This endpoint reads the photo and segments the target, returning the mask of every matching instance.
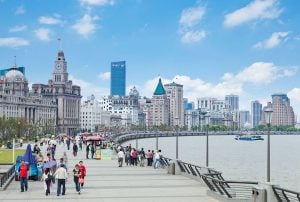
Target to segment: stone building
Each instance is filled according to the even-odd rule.
[[[49,80],[47,85],[43,84],[33,84],[32,88],[34,95],[41,95],[48,98],[56,99],[58,109],[57,112],[56,133],[64,133],[68,135],[75,135],[75,133],[80,131],[80,114],[81,94],[81,90],[79,86],[73,85],[72,81],[68,79],[67,63],[63,51],[59,51],[57,57],[55,61],[52,75],[52,79]]]

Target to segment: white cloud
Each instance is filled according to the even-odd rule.
[[[280,14],[281,14],[283,10],[279,7],[279,0],[254,0],[246,6],[226,15],[225,14],[224,26],[227,27],[232,27],[240,25],[249,22],[257,20],[272,19],[278,18]]]
[[[179,24],[184,27],[192,27],[196,25],[200,22],[204,15],[206,11],[205,7],[197,6],[199,7],[194,7],[186,9],[183,10],[181,14],[180,21],[179,19]]]
[[[13,48],[22,46],[26,46],[30,45],[30,42],[29,41],[22,38],[16,37],[9,37],[5,38],[0,38],[0,46],[13,47]]]
[[[181,42],[184,43],[188,44],[189,43],[194,43],[199,41],[205,38],[206,36],[206,32],[202,30],[203,31],[188,31],[183,33],[181,38]]]
[[[115,1],[116,0],[79,0],[81,5],[92,6],[101,6],[110,5],[114,5]]]
[[[184,75],[177,75],[170,79],[162,78],[163,85],[174,81],[184,86],[184,96],[195,102],[198,97],[215,97],[219,99],[224,99],[224,96],[228,94],[234,94],[246,96],[247,92],[245,92],[245,86],[248,82],[253,85],[265,85],[270,83],[276,79],[283,77],[288,77],[293,75],[297,72],[295,67],[293,71],[289,70],[294,68],[283,68],[275,66],[273,63],[260,62],[256,62],[236,73],[226,73],[221,77],[219,82],[215,84],[205,81],[199,78],[192,78],[188,76]],[[146,81],[144,85],[138,86],[138,90],[145,96],[152,97],[154,91],[158,81],[158,76],[156,78]],[[244,103],[243,106],[248,106],[250,103]],[[289,69],[288,73],[285,72]]]
[[[22,6],[20,6],[16,8],[15,13],[17,15],[22,15],[26,13],[26,11],[24,7]]]
[[[106,80],[110,80],[111,73],[109,72],[103,72],[105,73],[100,73],[98,76],[101,80],[106,81]]]
[[[82,96],[85,97],[87,97],[93,94],[96,96],[101,96],[108,95],[109,93],[109,89],[107,88],[102,88],[98,86],[100,85],[96,85],[84,80],[80,79],[77,78],[70,74],[69,79],[73,81],[71,82],[75,85],[77,85],[81,87]]]
[[[95,21],[99,19],[98,15],[93,17],[88,14],[85,14],[82,18],[77,21],[72,27],[77,33],[86,38],[87,38],[96,31],[96,26]]]
[[[53,25],[62,23],[63,22],[59,19],[58,18],[57,14],[56,17],[44,16],[39,17],[39,20],[38,20],[40,24]]]
[[[205,30],[202,30],[196,29],[197,25],[199,24],[203,17],[206,11],[206,8],[201,6],[196,6],[198,7],[193,7],[185,9],[182,11],[180,19],[178,23],[179,23],[179,33],[181,37],[181,42],[185,44],[195,43],[205,38],[207,34]]]
[[[275,32],[270,36],[271,37],[254,45],[254,48],[256,48],[271,49],[279,45],[282,41],[282,40],[286,39],[289,33],[290,32]]]
[[[50,29],[44,28],[40,28],[35,30],[34,31],[34,32],[37,38],[42,41],[49,41],[51,40],[51,36],[52,32]]]
[[[27,26],[25,25],[17,25],[15,26],[10,28],[9,31],[10,33],[19,32],[27,30]]]

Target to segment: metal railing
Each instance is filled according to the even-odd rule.
[[[4,188],[3,187],[6,183],[12,176],[13,175],[15,175],[15,165],[11,165],[13,166],[5,173],[0,173],[0,175],[2,175],[0,179],[0,188]]]
[[[274,193],[276,197],[279,202],[299,202],[300,200],[300,193],[298,192],[292,191],[287,189],[281,188],[277,186],[273,186],[272,188],[273,188]]]
[[[196,177],[198,177],[203,180],[203,181],[211,191],[227,198],[231,198],[245,200],[250,200],[252,197],[252,189],[254,185],[258,185],[258,182],[238,181],[228,181],[223,178],[222,173],[210,168],[197,166],[192,164],[180,161],[177,161],[180,169],[183,173]]]

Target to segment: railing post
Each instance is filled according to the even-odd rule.
[[[138,139],[136,137],[136,149],[138,149]]]
[[[176,138],[176,158],[178,161],[178,133],[177,131]]]
[[[158,134],[156,134],[156,150],[158,150]]]

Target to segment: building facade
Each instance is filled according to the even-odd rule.
[[[103,110],[99,103],[92,94],[91,98],[82,103],[80,112],[81,114],[80,119],[81,129],[85,131],[89,131],[93,132],[97,130],[97,128],[101,125],[109,126],[110,124],[110,112],[106,111]]]
[[[157,86],[155,90],[151,100],[152,106],[152,112],[153,126],[167,125],[168,127],[170,124],[170,115],[169,117],[170,109],[170,103],[165,90],[162,83],[161,79],[160,78]]]
[[[15,66],[10,69],[6,69],[0,77],[0,117],[11,118],[20,118],[26,121],[27,123],[39,128],[42,129],[45,127],[53,127],[53,131],[54,130],[57,117],[57,104],[55,99],[33,94],[29,92],[28,81],[25,76],[20,69]],[[25,69],[22,70],[25,72]]]
[[[57,129],[56,133],[64,133],[68,135],[75,135],[75,133],[80,131],[80,114],[81,94],[81,90],[79,86],[73,85],[71,79],[70,81],[68,77],[67,64],[63,51],[58,51],[57,57],[55,61],[52,75],[52,79],[49,80],[47,85],[43,84],[33,84],[32,88],[34,95],[40,95],[46,97],[51,98],[56,100],[58,109],[57,112],[57,123],[56,121]]]
[[[272,118],[271,125],[274,126],[295,126],[295,115],[293,109],[290,105],[290,100],[287,96],[286,94],[273,94],[272,97],[272,102],[269,102],[267,106],[268,107],[272,107],[273,112],[272,114]],[[266,124],[264,116],[264,113],[262,119],[264,124]],[[264,107],[264,111],[265,109],[267,107]]]
[[[174,82],[172,82],[172,83],[164,85],[166,92],[167,98],[169,99],[170,109],[170,126],[172,127],[177,126],[182,127],[184,124],[184,114],[183,95],[183,85],[178,84]]]
[[[111,91],[110,95],[113,96],[125,96],[126,94],[126,63],[125,61],[122,61],[118,62],[112,62],[111,65]]]
[[[255,100],[257,101],[252,101],[251,104],[251,124],[252,128],[254,128],[258,126],[261,122],[262,118],[262,105],[259,101]]]
[[[250,115],[250,111],[245,110],[241,110],[240,112],[239,110],[239,129],[243,130],[250,129],[251,125]]]
[[[232,112],[239,111],[239,96],[237,95],[226,95],[225,98],[225,103],[227,106],[228,110]]]

